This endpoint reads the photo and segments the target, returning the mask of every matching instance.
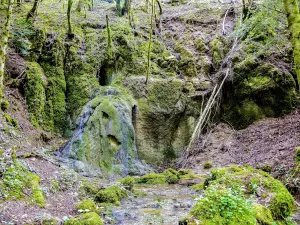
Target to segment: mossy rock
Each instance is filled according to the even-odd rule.
[[[131,191],[133,188],[135,181],[135,179],[133,177],[129,176],[126,177],[121,180],[121,185],[127,189],[127,190]]]
[[[256,225],[256,220],[250,204],[246,200],[243,196],[239,189],[228,189],[223,186],[216,186],[207,189],[203,194],[201,198],[191,210],[190,214],[201,222],[201,224],[213,225],[216,224],[226,224],[230,225],[241,224]]]
[[[139,184],[152,184],[150,185],[157,184],[167,184],[166,176],[164,174],[150,173],[148,174],[147,174],[138,178],[137,178],[136,182]]]
[[[255,218],[256,218],[258,224],[263,225],[273,225],[274,223],[274,219],[273,219],[271,211],[265,207],[259,204],[253,204],[253,209],[255,214]]]
[[[95,197],[95,201],[101,203],[108,203],[119,204],[119,201],[124,198],[128,197],[128,191],[118,186],[112,186],[102,190],[101,190],[97,193]]]
[[[204,185],[204,189],[211,189],[216,186],[220,185],[227,188],[244,187],[242,195],[245,199],[249,198],[259,190],[269,196],[268,201],[264,202],[263,206],[267,208],[271,213],[274,220],[283,221],[290,216],[294,208],[295,202],[292,196],[281,182],[275,179],[269,174],[265,172],[246,166],[232,166],[232,167],[217,169],[212,170],[208,177],[205,181]]]
[[[179,173],[175,170],[171,168],[170,168],[166,170],[161,174],[165,175],[167,183],[170,184],[176,184],[178,183],[180,178]]]
[[[252,123],[265,117],[281,116],[292,111],[297,105],[299,101],[297,97],[296,88],[296,84],[292,74],[272,64],[263,61],[257,57],[252,55],[239,58],[234,65],[234,72],[233,83],[225,85],[224,103],[222,107],[224,111],[223,118],[237,128],[241,129],[246,127]]]
[[[84,200],[80,202],[76,205],[76,209],[79,211],[84,212],[86,211],[91,212],[95,212],[97,207],[96,208],[96,204],[91,200],[88,199]]]
[[[90,213],[85,213],[80,215],[65,222],[64,221],[64,225],[102,225],[104,224],[102,220],[98,214],[94,212],[88,212]]]
[[[2,98],[0,100],[0,106],[1,110],[5,112],[5,111],[9,109],[10,105],[10,104],[6,99]]]

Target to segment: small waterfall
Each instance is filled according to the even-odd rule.
[[[77,142],[82,140],[82,136],[84,132],[85,127],[90,118],[90,117],[93,113],[95,109],[91,107],[91,102],[84,107],[83,111],[80,116],[79,119],[76,124],[77,126],[70,141],[68,143],[63,149],[58,152],[56,152],[57,156],[59,156],[63,158],[67,158],[73,155],[71,151],[74,143],[76,140]],[[107,86],[102,88],[99,93],[99,96],[117,96],[120,92],[114,87]]]
[[[92,108],[90,104],[88,104],[85,108],[79,119],[77,127],[73,134],[72,138],[60,153],[61,158],[62,157],[66,157],[70,156],[70,150],[71,150],[74,143],[74,142],[82,139],[82,134],[83,136],[84,129],[88,121],[94,110]]]

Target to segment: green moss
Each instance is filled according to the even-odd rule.
[[[84,192],[85,194],[89,196],[93,196],[97,194],[98,190],[98,188],[94,185],[88,182],[83,182],[83,186],[82,184],[81,188]]]
[[[6,99],[2,98],[1,97],[0,103],[0,107],[2,111],[5,111],[9,109],[10,105],[8,101]]]
[[[46,200],[45,199],[42,191],[39,186],[40,178],[39,176],[35,175],[31,174],[33,175],[30,175],[30,184],[32,193],[32,197],[34,201],[40,208],[44,208],[46,204]]]
[[[136,197],[143,197],[149,195],[145,192],[140,190],[133,190],[133,195]]]
[[[112,186],[102,190],[101,190],[96,194],[95,199],[97,202],[102,203],[109,203],[118,204],[120,200],[127,197],[128,196],[128,192],[124,189],[123,189],[118,186]]]
[[[208,48],[205,44],[205,42],[201,39],[197,39],[194,41],[198,51],[203,54],[204,53],[208,50]]]
[[[95,212],[97,207],[96,208],[96,204],[91,200],[87,199],[85,200],[84,200],[80,202],[76,205],[76,208],[77,210],[83,212],[81,211]]]
[[[260,225],[273,225],[275,223],[270,210],[259,204],[253,204],[253,208],[257,222]]]
[[[287,191],[277,192],[276,194],[272,199],[268,208],[271,212],[273,216],[276,220],[284,220],[291,215],[295,203],[293,198],[291,194]]]
[[[300,147],[297,147],[296,150],[296,155],[295,160],[297,165],[299,165],[300,163]]]
[[[38,126],[43,124],[45,120],[45,111],[46,95],[45,91],[46,83],[46,78],[42,69],[38,63],[32,62],[27,62],[26,79],[25,87],[24,88],[26,101],[30,115],[30,119],[33,125]]]
[[[140,184],[165,184],[167,183],[166,176],[162,174],[152,173],[148,173],[150,174],[147,174],[139,178],[138,177],[136,182]]]
[[[203,189],[204,191],[204,182],[197,184],[191,186],[190,188],[198,192],[202,191]]]
[[[40,178],[36,175],[31,173],[22,166],[19,162],[15,161],[15,163],[8,167],[4,176],[2,184],[0,184],[0,188],[2,191],[4,198],[8,200],[16,200],[23,199],[29,195],[25,195],[29,189],[31,192],[32,199],[34,203],[35,203],[40,207],[45,207],[46,201],[44,197],[43,193],[39,185]]]
[[[208,161],[204,163],[203,167],[204,169],[208,169],[212,168],[213,164],[212,166],[212,162]]]
[[[102,220],[98,214],[94,212],[88,212],[90,213],[85,213],[75,218],[73,218],[65,222],[64,221],[64,225],[103,225],[103,221]]]
[[[17,129],[18,125],[18,121],[10,116],[9,114],[5,113],[4,112],[4,116],[5,118],[7,123],[8,123],[14,127],[16,127]]]
[[[166,170],[161,174],[165,175],[167,183],[170,184],[177,184],[179,182],[180,176],[179,178],[179,173],[175,170],[171,168],[170,168]]]
[[[197,76],[197,72],[196,63],[195,59],[193,55],[189,50],[185,49],[181,43],[177,43],[175,47],[175,49],[179,54],[180,52],[181,59],[179,63],[179,68],[183,75],[189,77],[195,77]]]
[[[133,189],[134,183],[135,181],[133,177],[129,176],[125,177],[123,180],[122,178],[121,185],[127,189],[127,190],[131,191]]]
[[[216,35],[213,40],[209,43],[211,54],[212,54],[213,62],[215,69],[217,69],[220,65],[221,62],[224,58],[227,52],[226,39],[222,38],[224,37],[218,36]]]
[[[217,187],[212,187],[205,191],[202,197],[191,210],[191,215],[198,219],[203,223],[208,225],[219,224],[229,224],[227,225],[244,224],[255,225],[256,223],[254,213],[249,202],[246,201],[239,189],[227,189],[223,187],[219,186]]]
[[[250,167],[244,166],[232,166],[232,167],[217,169],[212,170],[208,177],[205,181],[204,188],[212,189],[212,188],[221,186],[231,189],[237,187],[244,187],[244,188],[242,193],[245,199],[249,198],[259,190],[264,193],[268,194],[268,196],[272,196],[269,201],[271,202],[264,205],[271,212],[274,219],[279,221],[283,221],[290,216],[293,210],[294,204],[294,200],[292,196],[281,182],[273,178],[267,173]]]

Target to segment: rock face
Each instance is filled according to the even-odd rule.
[[[115,88],[109,87],[105,87],[101,92],[98,97],[92,100],[84,109],[77,124],[77,128],[72,139],[62,152],[63,155],[75,159],[72,163],[73,167],[80,172],[91,175],[107,175],[118,174],[122,175],[133,174],[141,174],[145,168],[137,159],[137,153],[135,141],[135,133],[132,121],[133,116],[131,111],[135,108],[134,100],[127,94]]]
[[[136,131],[137,145],[139,156],[147,162],[153,165],[159,166],[170,162],[181,155],[183,149],[188,143],[201,108],[202,96],[206,92],[196,91],[197,85],[206,83],[206,81],[201,81],[197,79],[197,83],[174,78],[172,79],[151,79],[146,87],[144,77],[132,77],[127,79],[124,85],[128,87],[132,92],[138,104],[137,112],[134,123]]]

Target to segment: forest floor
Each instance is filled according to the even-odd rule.
[[[300,144],[300,108],[291,113],[281,118],[267,118],[260,121],[256,122],[245,129],[237,131],[225,124],[221,123],[217,125],[207,134],[199,139],[193,152],[188,158],[184,165],[187,167],[192,168],[200,173],[207,172],[203,168],[204,162],[212,162],[213,167],[224,167],[232,164],[249,165],[260,168],[267,166],[271,167],[274,174],[279,170],[283,170],[287,171],[295,166],[295,150]]]

